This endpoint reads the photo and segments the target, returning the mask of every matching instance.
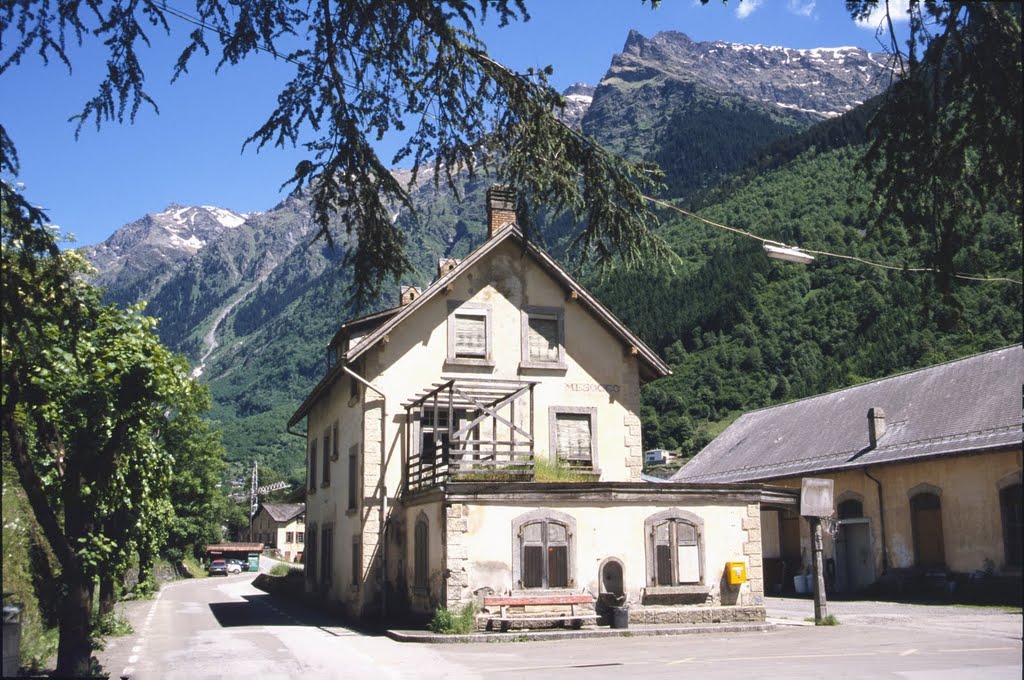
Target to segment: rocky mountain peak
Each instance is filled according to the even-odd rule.
[[[695,82],[719,93],[741,95],[762,103],[801,112],[816,118],[826,118],[840,115],[882,91],[889,85],[891,69],[886,55],[870,53],[857,47],[833,47],[802,49],[722,42],[698,42],[679,32],[661,32],[649,39],[632,30],[621,53],[615,56],[602,84],[633,83],[671,79]]]
[[[560,115],[561,120],[571,127],[579,128],[593,100],[595,87],[585,83],[575,83],[567,88],[561,93],[565,101],[565,107]]]

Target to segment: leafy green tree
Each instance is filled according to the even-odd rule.
[[[994,203],[1003,202],[1013,214],[1021,215],[1022,115],[1021,2],[970,2],[963,0],[912,0],[909,4],[909,38],[902,46],[888,23],[892,48],[901,76],[883,99],[869,129],[873,138],[863,164],[880,166],[875,182],[882,209],[880,221],[895,215],[907,228],[911,241],[937,271],[936,282],[945,303],[954,312],[945,322],[945,328],[957,322],[962,305],[953,293],[956,274],[976,270],[969,251],[981,235],[981,215]],[[847,6],[854,18],[864,18],[879,5],[878,0],[847,0]]]
[[[0,74],[33,52],[71,64],[66,38],[101,40],[108,48],[106,76],[77,118],[79,124],[132,120],[142,104],[157,106],[148,94],[139,46],[148,43],[147,30],[170,30],[170,21],[195,25],[178,61],[174,78],[184,75],[197,54],[211,52],[210,36],[219,42],[219,66],[235,64],[259,52],[269,52],[295,66],[293,77],[277,96],[277,108],[245,142],[256,146],[302,144],[308,152],[289,181],[298,191],[308,187],[320,236],[332,243],[340,218],[350,250],[355,288],[367,295],[388,275],[396,278],[409,268],[402,235],[392,219],[396,206],[415,213],[407,191],[372,147],[371,141],[396,130],[408,136],[391,163],[412,163],[411,187],[425,168],[454,189],[457,175],[490,170],[518,191],[521,223],[527,226],[534,211],[569,212],[586,225],[576,244],[578,254],[606,262],[618,254],[630,265],[669,252],[648,228],[655,222],[642,194],[655,190],[660,173],[650,164],[625,162],[556,117],[565,102],[548,84],[549,68],[516,73],[490,58],[476,27],[492,16],[501,26],[529,18],[525,0],[353,0],[346,1],[197,0],[192,14],[153,0],[129,3],[39,1],[8,3],[0,15],[0,32],[11,37],[0,57]]]
[[[132,549],[144,556],[162,541],[170,508],[166,493],[172,463],[156,432],[166,424],[166,415],[177,407],[188,383],[185,363],[161,346],[154,331],[155,321],[142,315],[138,307],[124,311],[100,303],[100,292],[80,279],[86,264],[76,253],[58,249],[56,232],[45,227],[45,215],[34,209],[5,182],[0,182],[0,217],[2,245],[2,361],[3,395],[0,418],[12,461],[35,516],[59,564],[62,588],[57,673],[65,677],[88,673],[91,649],[90,630],[94,585],[99,574],[122,573]],[[13,154],[4,156],[3,173],[17,169],[8,163]]]
[[[173,511],[168,528],[168,536],[162,547],[162,552],[175,561],[189,554],[197,557],[202,554],[203,546],[221,540],[221,525],[227,513],[227,499],[219,488],[224,469],[224,451],[219,432],[212,430],[202,417],[210,408],[210,395],[206,387],[194,382],[189,382],[174,418],[169,421],[162,433],[161,442],[172,458],[175,472],[168,496]]]

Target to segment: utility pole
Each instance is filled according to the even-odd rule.
[[[820,517],[809,517],[812,534],[812,546],[814,589],[814,613],[815,619],[818,623],[828,616],[823,565],[823,538],[822,521]]]
[[[822,552],[823,545],[822,519],[833,516],[833,480],[827,479],[804,478],[801,482],[800,514],[808,519],[811,532],[813,577],[814,581],[814,607],[815,621],[819,623],[828,616]]]
[[[251,482],[249,524],[249,541],[253,542],[253,521],[258,509],[260,496],[268,494],[272,492],[285,489],[291,485],[284,481],[275,482],[268,485],[259,486],[258,473],[258,462],[254,461]]]

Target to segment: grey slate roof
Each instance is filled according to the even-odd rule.
[[[716,483],[757,481],[942,456],[1021,447],[1022,427],[1021,397],[1024,380],[1024,347],[1016,345],[742,415],[675,475],[672,481]],[[875,448],[869,448],[867,412],[872,406],[885,409],[886,431]]]
[[[305,505],[301,503],[297,504],[284,504],[262,503],[261,506],[270,516],[275,522],[288,522],[305,512]]]

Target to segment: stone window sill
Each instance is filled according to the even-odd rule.
[[[445,362],[445,367],[473,367],[494,368],[496,364],[492,359],[486,358],[481,358],[477,359],[464,357],[448,357]]]
[[[519,371],[540,371],[563,372],[567,371],[567,366],[563,361],[555,362],[539,362],[521,361],[519,365]]]
[[[707,595],[710,591],[707,586],[699,584],[692,584],[688,585],[666,586],[650,586],[645,588],[646,594],[651,595],[665,596],[678,595]]]

